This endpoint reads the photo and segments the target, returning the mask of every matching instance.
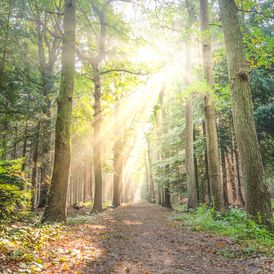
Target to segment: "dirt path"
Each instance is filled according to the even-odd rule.
[[[92,240],[98,251],[96,256],[86,264],[84,268],[81,267],[80,273],[150,273],[148,274],[157,273],[186,273],[190,274],[199,273],[268,273],[261,270],[259,262],[251,258],[247,259],[228,259],[218,254],[219,250],[233,245],[229,239],[204,233],[193,232],[178,222],[173,221],[169,219],[170,211],[154,205],[144,204],[135,204],[100,213],[91,226],[87,227]]]

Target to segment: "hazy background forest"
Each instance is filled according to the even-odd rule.
[[[28,248],[20,245],[25,241],[14,242],[15,231],[8,228],[8,224],[26,225],[22,240],[30,232],[27,227],[41,223],[55,222],[80,221],[76,218],[130,203],[144,201],[175,210],[177,219],[204,230],[226,230],[225,235],[237,235],[245,230],[243,238],[252,237],[263,254],[271,255],[273,242],[273,217],[272,206],[274,166],[274,128],[273,33],[273,0],[194,0],[2,0],[0,8],[0,215],[1,233],[0,250],[5,256],[0,258],[5,264],[13,265],[14,261],[33,262],[34,258],[25,259]],[[24,250],[18,255],[8,256],[17,248]],[[41,262],[37,260],[38,267],[33,273],[42,271]],[[39,233],[49,235],[49,229],[44,227]],[[64,271],[70,268],[62,262]]]

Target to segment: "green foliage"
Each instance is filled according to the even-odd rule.
[[[30,203],[31,193],[28,187],[28,183],[22,176],[21,171],[20,173],[22,162],[21,158],[20,160],[6,161],[0,161],[0,217],[1,221],[5,221],[8,219],[13,220],[17,217],[18,209],[26,209]]]
[[[1,221],[5,220],[12,216],[12,215],[17,209],[19,207],[23,206],[24,204],[23,202],[25,198],[22,194],[19,188],[16,186],[5,184],[0,184],[0,215]]]
[[[190,94],[199,94],[201,95],[208,94],[212,93],[212,91],[208,84],[207,85],[206,81],[202,80],[203,81],[196,81],[192,83],[192,84],[188,86],[184,89],[184,93],[186,96]]]
[[[274,244],[274,234],[269,231],[268,228],[262,225],[258,225],[244,210],[237,208],[231,207],[224,213],[217,212],[212,208],[210,208],[206,205],[202,205],[194,211],[187,211],[184,209],[178,208],[176,212],[173,216],[176,220],[181,221],[190,226],[194,231],[204,231],[213,232],[230,237],[234,240],[241,243],[244,247],[251,246],[256,247],[255,250],[262,253],[272,253],[271,248]]]
[[[10,262],[20,262],[21,272],[26,273],[39,273],[43,268],[43,263],[40,252],[44,248],[49,245],[49,242],[59,239],[62,230],[62,226],[58,225],[46,225],[38,227],[35,227],[35,224],[21,224],[16,224],[12,226],[4,226],[0,231],[0,247],[1,259]],[[31,219],[33,223],[36,220]]]

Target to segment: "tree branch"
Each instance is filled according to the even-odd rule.
[[[101,75],[106,74],[113,72],[124,72],[129,74],[140,75],[148,75],[151,73],[136,72],[125,69],[110,69],[108,70],[107,70],[100,72]]]
[[[251,13],[256,13],[261,15],[267,18],[274,19],[274,16],[269,16],[265,14],[262,12],[261,12],[254,10],[246,10],[238,8],[237,10],[242,12]]]

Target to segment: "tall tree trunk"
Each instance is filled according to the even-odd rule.
[[[168,208],[172,208],[171,204],[170,188],[169,182],[167,182],[167,183],[162,189],[162,206]],[[160,106],[161,114],[161,120],[164,124],[168,116],[167,115],[166,110],[163,102],[164,98],[164,90],[163,88],[159,95]],[[164,159],[168,157],[168,150],[167,152],[165,147],[163,150],[162,148],[162,158]],[[167,164],[164,169],[165,178],[167,175],[169,171],[169,167]],[[167,129],[165,124],[164,127],[163,132],[166,133],[167,133]]]
[[[234,140],[235,152],[236,169],[237,173],[238,192],[239,195],[240,205],[244,207],[245,205],[245,199],[243,191],[242,182],[242,177],[240,168],[239,159],[239,153],[237,144],[236,140]]]
[[[185,129],[186,135],[185,156],[186,177],[187,183],[188,208],[194,208],[198,205],[197,198],[197,190],[195,177],[195,173],[193,145],[193,124],[192,103],[192,97],[190,96],[186,101],[186,122],[185,120],[186,127],[186,131]]]
[[[219,0],[223,27],[230,82],[233,119],[236,137],[239,149],[240,162],[242,166],[243,178],[246,196],[246,206],[247,212],[255,217],[259,221],[267,221],[271,214],[271,196],[266,182],[265,177],[261,154],[256,132],[255,123],[252,110],[252,104],[250,86],[248,79],[247,68],[247,63],[245,57],[243,41],[237,14],[237,8],[234,0]]]
[[[232,121],[231,129],[232,131],[232,146],[234,157],[235,168],[233,169],[236,169],[236,175],[235,175],[237,183],[237,188],[238,192],[237,193],[238,201],[238,205],[242,207],[245,207],[245,197],[243,192],[242,179],[242,173],[240,168],[239,159],[239,152],[236,138],[233,123],[233,119],[231,119]]]
[[[34,209],[36,200],[37,184],[37,174],[38,158],[39,140],[40,122],[38,122],[38,123],[34,137],[34,145],[32,155],[32,172],[31,176],[32,190],[32,198],[31,203],[32,209]]]
[[[207,186],[207,190],[206,192],[208,199],[208,203],[211,204],[212,204],[211,195],[210,182],[208,170],[208,155],[207,155],[208,153],[207,146],[205,147],[204,156],[205,172],[204,176],[206,181]],[[203,128],[203,135],[205,139],[206,137],[206,132],[205,123],[204,119],[202,124]]]
[[[28,139],[27,135],[28,127],[28,123],[27,121],[25,122],[24,135],[23,148],[22,153],[22,157],[24,160],[22,166],[22,171],[25,171],[26,167],[26,157],[27,149]]]
[[[157,137],[160,138],[160,117],[159,112],[155,111],[154,110],[154,114],[156,123],[157,133]],[[158,202],[157,200],[158,205],[162,205],[162,188],[158,179],[157,181],[157,192]],[[157,161],[160,161],[161,159],[161,152],[158,148],[157,153]],[[163,96],[162,91],[159,96],[159,100],[160,106],[161,108],[161,104],[163,99],[161,97]]]
[[[51,159],[50,155],[51,143],[51,134],[50,124],[49,126],[50,121],[48,121],[43,123],[43,131],[41,134],[41,175],[40,186],[41,184],[40,196],[41,198],[38,207],[41,208],[45,207],[50,183],[51,169]],[[50,119],[50,117],[47,118]]]
[[[146,181],[147,198],[147,202],[151,202],[150,184],[150,181],[148,167],[147,159],[147,155],[146,153],[144,159],[145,163],[145,167]]]
[[[114,149],[114,172],[113,177],[114,175],[113,182],[113,200],[112,205],[113,207],[117,207],[120,206],[120,192],[121,188],[120,183],[122,178],[121,177],[122,173],[121,175],[121,151],[120,140],[115,140]]]
[[[93,193],[94,185],[94,167],[91,163],[90,165],[90,193],[91,201],[94,201]]]
[[[185,123],[186,127],[185,132],[186,137],[185,140],[185,160],[186,174],[187,188],[188,204],[188,208],[194,208],[198,205],[197,198],[197,190],[195,177],[194,156],[193,151],[194,153],[193,142],[193,120],[192,99],[192,95],[189,95],[186,100],[185,109]],[[185,69],[184,82],[186,86],[190,85],[192,83],[191,74],[191,69],[192,65],[191,60],[191,38],[189,34],[185,43]],[[194,17],[193,8],[190,4],[188,0],[186,0],[186,5],[188,13],[187,26],[188,31],[194,23]]]
[[[2,90],[4,86],[4,78],[6,59],[8,51],[9,30],[10,26],[10,25],[12,10],[13,0],[9,0],[8,16],[4,32],[5,32],[4,39],[3,38],[4,43],[3,48],[3,54],[1,59],[0,72],[0,92],[4,92]]]
[[[215,106],[210,92],[206,92],[208,93],[204,96],[204,109],[206,132],[207,147],[208,167],[209,178],[210,182],[211,194],[211,199],[213,202],[214,207],[218,210],[222,210],[224,207],[223,192],[223,188],[221,179],[220,174],[220,162],[219,157],[218,138],[217,134],[216,113]],[[213,91],[213,71],[211,58],[212,58],[211,48],[211,44],[209,32],[208,0],[200,0],[200,13],[201,21],[202,43],[202,49],[204,76],[207,83],[210,88],[211,92]]]
[[[198,165],[197,157],[196,156],[194,151],[194,166],[195,174],[195,178],[197,193],[197,204],[199,204],[200,200],[200,195],[199,182]],[[195,143],[196,137],[196,130],[194,126],[193,133],[193,137]],[[194,148],[195,150],[195,147]]]
[[[58,103],[55,143],[55,152],[53,172],[52,180],[49,193],[48,202],[41,222],[67,222],[67,194],[69,174],[70,167],[71,149],[70,143],[71,139],[72,104],[74,87],[75,59],[75,40],[76,18],[76,0],[65,0],[64,17],[64,31],[63,38],[62,61],[62,66],[60,92]]]
[[[32,9],[33,15],[36,19],[37,43],[38,47],[39,67],[42,83],[42,93],[44,97],[44,102],[42,109],[43,118],[41,121],[40,135],[41,157],[41,176],[40,180],[41,190],[40,194],[41,198],[38,207],[44,207],[46,202],[52,169],[52,157],[51,152],[53,145],[53,140],[52,115],[51,110],[52,106],[52,96],[54,89],[54,67],[57,60],[58,51],[60,46],[60,40],[57,35],[52,37],[49,42],[47,38],[48,33],[47,25],[49,20],[53,25],[53,32],[56,34],[60,32],[60,15],[50,15],[45,11],[41,11],[36,3]],[[61,5],[61,1],[56,8],[56,9],[60,9]]]
[[[13,159],[16,159],[17,157],[17,144],[18,130],[18,126],[16,122],[15,127],[14,139],[13,154]]]
[[[42,109],[44,118],[41,123],[40,137],[41,143],[41,177],[40,184],[41,188],[40,197],[40,201],[38,207],[40,208],[45,207],[50,183],[50,179],[52,170],[51,156],[52,140],[52,131],[51,124],[52,120],[51,107],[51,99],[47,99],[52,97],[49,95],[52,93],[53,87],[53,66],[50,72],[47,67],[40,68],[42,72],[43,94],[46,99],[47,97],[45,104]]]
[[[99,69],[97,63],[93,63],[94,81],[94,88],[95,86],[94,95],[95,102],[94,107],[94,122],[93,155],[95,184],[94,205],[92,211],[103,211],[102,203],[103,187],[101,161],[101,132],[100,134],[101,128],[101,123],[102,119],[101,114],[101,82]]]
[[[221,155],[222,171],[223,188],[224,202],[225,206],[228,206],[229,203],[228,196],[227,175],[226,159],[226,155],[225,151],[221,151]]]
[[[7,157],[7,150],[8,140],[8,136],[9,124],[7,120],[5,119],[3,122],[3,134],[1,140],[2,138],[1,147],[2,148],[0,152],[1,154],[1,159],[4,159],[4,161]]]
[[[84,161],[83,173],[84,179],[84,200],[82,201],[86,202],[88,201],[89,193],[89,180],[87,160],[85,158]]]
[[[226,154],[227,164],[227,171],[229,179],[230,185],[231,185],[232,203],[234,203],[237,199],[237,192],[235,180],[235,175],[233,163],[233,153],[231,152]]]
[[[119,126],[118,116],[119,110],[119,99],[117,95],[116,98],[115,112],[114,123],[114,133],[115,137],[113,150],[114,154],[114,158],[113,165],[114,169],[113,180],[113,198],[112,207],[116,207],[120,206],[121,202],[121,200],[122,184],[121,186],[122,178],[123,163],[122,154],[122,144],[121,140],[122,136],[120,133],[121,132],[121,128]]]
[[[148,167],[150,182],[150,190],[151,198],[151,202],[155,202],[155,197],[154,180],[152,170],[152,165],[151,152],[150,141],[148,137],[147,139],[148,151]]]

